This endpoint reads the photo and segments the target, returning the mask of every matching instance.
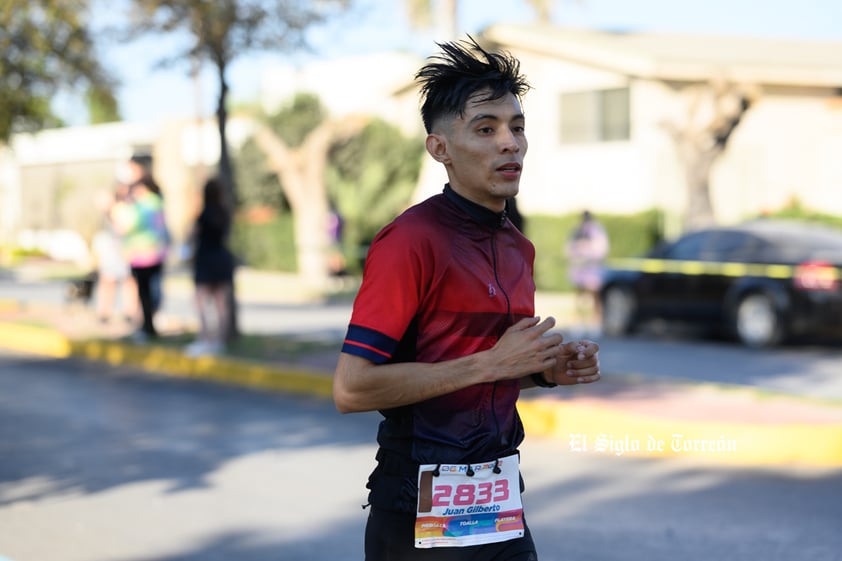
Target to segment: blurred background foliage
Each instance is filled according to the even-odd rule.
[[[0,143],[7,141],[13,133],[63,125],[61,119],[55,115],[51,106],[52,100],[61,90],[77,87],[85,91],[90,121],[96,123],[118,120],[117,102],[114,96],[115,82],[101,65],[96,46],[96,38],[89,27],[89,1],[41,0],[37,2],[17,2],[5,0],[0,3],[0,115]]]
[[[348,273],[359,273],[367,245],[377,232],[408,205],[417,181],[425,151],[422,138],[406,138],[398,128],[380,119],[372,118],[359,133],[348,138],[334,142],[329,151],[326,184],[331,207],[342,219],[341,247]],[[238,187],[237,214],[230,244],[243,263],[256,268],[295,272],[293,225],[289,206],[276,173],[268,167],[265,154],[253,140],[247,140],[234,159]],[[292,148],[300,146],[311,132],[329,116],[317,96],[310,93],[300,93],[274,113],[260,117]]]
[[[785,207],[772,212],[764,213],[762,216],[816,223],[840,229],[842,229],[842,216],[828,214],[804,207],[799,199],[793,197]]]
[[[380,119],[370,121],[360,134],[343,143],[334,145],[330,152],[330,165],[327,171],[327,186],[332,205],[343,221],[342,236],[342,247],[349,272],[359,272],[369,243],[378,231],[409,205],[421,169],[422,159],[426,153],[423,140],[419,138],[406,138],[398,128]]]
[[[251,218],[239,212],[233,224],[230,239],[230,244],[233,251],[240,263],[256,269],[289,272],[295,272],[297,263],[294,240],[292,215],[288,212],[271,215],[265,220]]]

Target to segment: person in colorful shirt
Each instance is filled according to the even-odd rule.
[[[384,417],[378,429],[377,465],[369,478],[369,512],[365,540],[366,560],[482,559],[533,560],[538,556],[522,511],[518,448],[525,434],[515,405],[522,388],[591,383],[600,379],[597,343],[587,340],[567,342],[553,328],[556,320],[534,316],[534,245],[508,220],[507,199],[517,195],[527,143],[521,98],[529,88],[516,60],[507,53],[490,53],[472,40],[439,44],[443,52],[430,58],[417,74],[423,101],[421,113],[427,133],[426,148],[431,157],[445,167],[449,180],[442,192],[405,211],[376,236],[367,255],[362,280],[336,368],[333,385],[335,406],[343,413],[379,410]]]
[[[111,211],[111,215],[115,229],[121,236],[123,250],[129,263],[132,275],[136,282],[143,321],[141,328],[137,335],[140,340],[157,336],[153,318],[160,305],[163,269],[169,249],[170,237],[165,218],[163,200],[160,188],[140,162],[130,161],[125,172],[128,189],[128,196],[114,205]]]

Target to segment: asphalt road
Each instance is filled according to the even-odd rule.
[[[0,353],[0,561],[322,561],[328,559],[362,559],[362,533],[365,521],[365,479],[373,465],[376,414],[339,415],[328,401],[258,392],[204,382],[167,378],[75,360],[54,360]],[[715,467],[687,459],[639,458],[570,451],[568,442],[528,438],[522,449],[526,512],[543,561],[710,561],[842,561],[841,502],[842,470],[777,468],[745,469]]]
[[[779,348],[762,350],[746,348],[736,343],[712,340],[690,334],[677,334],[670,335],[644,334],[621,338],[601,338],[600,362],[604,372],[634,374],[646,377],[691,380],[695,381],[748,386],[770,391],[827,400],[842,401],[842,346],[829,344],[791,344]]]

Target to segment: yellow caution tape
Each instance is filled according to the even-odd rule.
[[[614,269],[628,271],[638,271],[651,274],[666,273],[674,273],[694,276],[703,275],[735,277],[763,277],[781,279],[794,278],[796,267],[788,265],[772,264],[759,264],[724,262],[714,262],[683,260],[670,260],[642,258],[613,259],[607,264]],[[825,274],[833,275],[835,280],[840,278],[840,272],[836,269],[828,269]]]

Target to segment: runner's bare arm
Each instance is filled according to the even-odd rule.
[[[521,378],[533,372],[544,371],[556,364],[562,341],[562,335],[547,333],[555,324],[554,318],[547,318],[543,322],[538,318],[525,318],[509,328],[491,349],[456,359],[437,363],[412,362],[377,365],[366,359],[341,352],[334,376],[333,393],[337,409],[343,413],[369,411],[392,408],[415,403],[484,382]]]

